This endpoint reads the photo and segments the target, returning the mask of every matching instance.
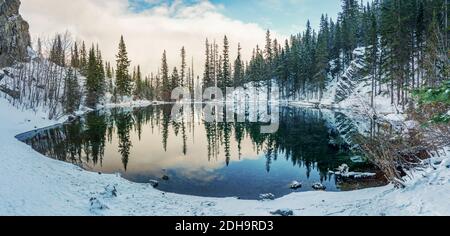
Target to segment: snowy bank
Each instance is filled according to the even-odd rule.
[[[0,163],[0,215],[264,215],[271,215],[282,210],[292,211],[293,215],[450,215],[450,205],[446,199],[450,198],[450,155],[433,158],[428,169],[414,173],[414,178],[407,181],[407,188],[399,190],[390,185],[384,187],[348,192],[309,192],[295,193],[270,201],[239,200],[234,198],[206,198],[164,193],[153,188],[151,184],[140,184],[132,183],[116,175],[109,175],[87,172],[73,165],[48,158],[36,152],[30,147],[13,138],[18,134],[31,130],[57,124],[58,122],[45,119],[46,114],[17,110],[6,101],[0,98]]]

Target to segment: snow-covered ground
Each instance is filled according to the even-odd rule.
[[[0,99],[0,186],[0,215],[268,215],[280,209],[290,209],[297,215],[450,215],[450,150],[444,155],[432,159],[428,168],[413,173],[413,178],[407,181],[406,189],[396,189],[391,185],[383,187],[350,192],[310,192],[296,193],[271,201],[260,201],[240,200],[232,198],[204,198],[159,192],[149,184],[132,183],[116,175],[107,175],[88,172],[70,164],[50,159],[36,152],[30,147],[14,138],[15,135],[34,129],[52,125],[62,121],[51,121],[46,119],[46,114],[19,110],[10,105],[6,100]]]

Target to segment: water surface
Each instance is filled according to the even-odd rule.
[[[246,122],[208,123],[202,121],[200,112],[178,122],[170,121],[172,105],[162,105],[144,108],[126,109],[120,108],[95,112],[91,113],[76,121],[56,127],[30,132],[20,138],[39,152],[49,157],[78,165],[90,171],[105,173],[119,173],[128,180],[139,183],[148,183],[152,180],[159,181],[158,190],[199,196],[218,197],[237,197],[245,199],[257,199],[261,193],[273,193],[277,198],[296,191],[312,191],[312,184],[319,182],[326,186],[326,191],[341,191],[382,185],[379,181],[359,181],[345,182],[328,173],[344,163],[348,164],[354,170],[374,170],[368,163],[353,163],[350,158],[356,156],[348,150],[348,144],[341,138],[342,134],[335,128],[337,124],[349,126],[345,132],[352,132],[350,119],[337,112],[307,108],[283,107],[280,111],[280,128],[275,134],[261,134],[260,129],[263,124]],[[288,187],[295,180],[303,183],[303,187],[294,191]]]

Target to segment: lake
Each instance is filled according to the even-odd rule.
[[[201,108],[177,122],[170,120],[172,105],[157,105],[144,108],[117,108],[90,113],[77,120],[55,127],[34,131],[18,136],[20,140],[32,146],[32,148],[45,156],[77,165],[89,171],[111,174],[120,173],[122,177],[133,182],[148,184],[152,181],[158,181],[157,189],[168,192],[209,197],[237,197],[243,199],[258,199],[260,194],[271,193],[278,198],[293,192],[313,191],[312,184],[321,183],[326,187],[326,191],[344,191],[384,185],[385,181],[378,178],[367,180],[344,180],[329,173],[343,164],[349,165],[352,171],[377,171],[370,163],[355,161],[356,154],[349,151],[351,144],[343,138],[356,130],[352,125],[352,120],[339,112],[309,108],[285,107],[280,108],[279,129],[273,134],[260,134],[262,123],[217,122],[207,123],[202,120]],[[289,187],[292,181],[302,182],[302,187],[294,190]],[[345,125],[344,134],[335,127]]]

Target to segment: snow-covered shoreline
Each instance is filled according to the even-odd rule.
[[[450,198],[450,156],[433,157],[430,167],[414,174],[414,178],[407,181],[407,188],[399,190],[390,185],[384,187],[348,192],[333,193],[329,192],[310,192],[296,193],[271,201],[260,201],[240,200],[233,198],[205,198],[166,193],[156,190],[150,184],[140,184],[132,183],[116,175],[101,175],[83,170],[76,166],[48,158],[36,152],[30,147],[14,138],[17,134],[57,124],[65,120],[53,121],[45,119],[46,115],[27,111],[21,111],[15,108],[4,99],[0,99],[0,134],[0,162],[0,215],[171,215],[269,215],[273,212],[282,209],[290,209],[297,215],[450,215],[450,206],[446,200]]]

